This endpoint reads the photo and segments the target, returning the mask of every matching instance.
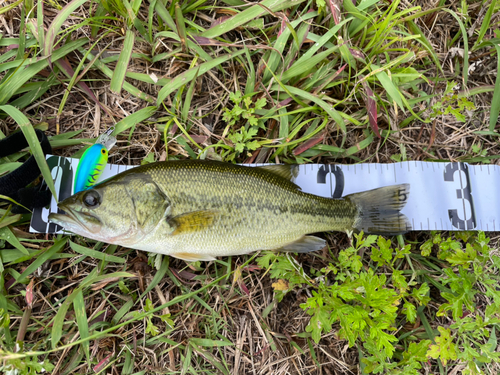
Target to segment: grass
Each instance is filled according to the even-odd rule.
[[[85,1],[65,2],[8,1],[0,4],[0,137],[21,128],[30,141],[30,148],[0,160],[0,172],[10,172],[32,152],[42,166],[42,155],[34,139],[34,128],[45,129],[56,154],[79,157],[93,140],[112,125],[119,142],[110,155],[111,163],[136,164],[160,160],[203,158],[233,162],[340,163],[374,162],[389,163],[402,160],[496,162],[499,153],[497,124],[500,110],[498,2],[410,2],[267,0],[257,4],[234,0],[209,3],[202,1],[121,0]],[[343,233],[325,234],[330,248],[320,253],[293,256],[258,254],[193,264],[75,237],[33,235],[27,232],[30,215],[12,214],[9,201],[0,208],[0,358],[3,371],[16,368],[20,374],[47,373],[286,374],[290,373],[383,374],[493,374],[499,372],[498,344],[500,296],[498,291],[499,243],[496,233],[413,233],[394,239],[371,236],[348,237]]]

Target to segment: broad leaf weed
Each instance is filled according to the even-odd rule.
[[[332,328],[340,338],[348,341],[349,346],[357,346],[365,373],[404,374],[416,374],[433,359],[445,366],[449,361],[459,361],[465,365],[464,374],[483,374],[485,365],[498,358],[495,328],[499,323],[500,293],[498,289],[498,270],[500,259],[488,245],[489,240],[482,231],[477,234],[458,233],[446,238],[436,232],[420,246],[421,256],[412,254],[415,244],[395,245],[388,239],[372,235],[354,234],[350,247],[339,252],[338,256],[326,267],[309,275],[293,256],[267,252],[258,261],[260,266],[269,270],[270,277],[279,281],[273,284],[277,300],[281,301],[287,293],[298,287],[307,288],[310,292],[306,302],[300,305],[311,317],[306,330],[317,344]],[[427,258],[435,254],[442,264],[442,272],[426,271]],[[488,303],[484,316],[478,313],[477,303]],[[363,262],[362,254],[369,254],[368,265]],[[429,322],[425,316],[435,316],[435,322]],[[479,302],[478,296],[481,292],[485,299]],[[407,326],[413,326],[413,330],[408,331]],[[421,323],[426,330],[419,329]]]

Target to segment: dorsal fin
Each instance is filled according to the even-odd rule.
[[[294,177],[297,177],[299,169],[297,165],[266,165],[268,166],[264,166],[256,167],[261,169],[291,181]]]

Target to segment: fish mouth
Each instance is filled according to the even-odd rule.
[[[68,224],[77,224],[77,222],[70,216],[66,214],[54,213],[50,213],[48,217],[49,221],[56,224],[65,227],[67,223]]]
[[[73,230],[76,228],[80,228],[84,229],[89,232],[92,232],[87,223],[98,222],[100,223],[100,220],[95,216],[89,213],[72,210],[71,208],[65,207],[58,205],[60,209],[64,210],[64,213],[53,213],[49,214],[48,218],[50,222],[54,223],[63,227],[69,230]]]

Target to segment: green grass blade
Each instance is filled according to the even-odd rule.
[[[20,92],[26,89],[27,93],[20,97],[10,102],[11,105],[17,108],[22,109],[34,103],[35,100],[39,98],[49,90],[52,86],[60,84],[60,82],[55,74],[51,74],[49,78],[40,82],[34,82],[26,84],[19,90],[18,89],[17,94],[22,93]]]
[[[492,133],[495,129],[496,125],[498,121],[498,117],[500,113],[500,46],[495,43],[494,46],[497,52],[497,72],[495,82],[495,86],[493,96],[491,103],[490,117],[489,122],[489,129]]]
[[[265,0],[257,5],[254,5],[223,22],[202,33],[200,35],[209,38],[214,38],[232,30],[264,15],[268,13],[268,10],[274,12],[293,7],[302,3],[305,0]]]
[[[196,77],[198,76],[198,72],[196,72],[195,77],[191,82],[189,87],[186,93],[183,105],[181,116],[182,121],[185,123],[187,122],[190,108],[191,108],[191,102],[193,97],[195,84],[196,84]]]
[[[35,259],[22,273],[16,280],[16,283],[21,280],[27,277],[37,270],[38,268],[48,260],[55,254],[62,250],[68,239],[67,237],[62,239],[55,242],[49,249],[38,256]]]
[[[377,3],[381,1],[379,0],[367,0],[359,2],[359,5],[357,5],[357,9],[361,10],[365,10],[370,7],[376,4]]]
[[[204,51],[202,47],[199,43],[200,37],[193,37],[187,40],[187,45],[190,50],[192,50],[198,54],[203,60],[208,61],[213,59],[208,53]],[[181,41],[180,36],[172,32],[164,31],[156,34],[155,39],[162,37],[174,39],[180,43]],[[163,55],[167,57],[171,56],[179,52],[172,51],[166,54],[162,54],[158,55],[153,58],[153,62],[160,61],[154,58],[158,59],[158,56]],[[221,41],[219,45],[225,45]],[[208,40],[208,38],[202,38]],[[182,48],[178,50],[182,51]],[[204,45],[209,45],[208,43]]]
[[[463,84],[465,87],[467,86],[469,65],[468,60],[469,60],[468,41],[467,33],[464,25],[460,17],[453,11],[449,9],[444,8],[442,10],[447,12],[453,16],[457,21],[459,25],[462,34],[464,47],[463,66],[463,71],[462,76],[463,80]]]
[[[30,211],[29,209],[13,199],[5,195],[0,195],[0,199],[8,201],[14,204],[18,205],[23,208],[29,211]],[[4,216],[1,218],[4,219],[6,217],[10,217],[8,216]],[[4,224],[2,219],[0,223]],[[0,226],[1,228],[1,224]]]
[[[244,49],[236,52],[229,54],[221,56],[205,63],[201,64],[197,67],[192,68],[177,76],[167,85],[161,89],[158,95],[157,101],[157,105],[160,105],[163,101],[169,95],[174,91],[185,85],[196,77],[204,74],[211,69],[220,65],[226,61],[231,59],[244,53]]]
[[[17,53],[16,49],[12,49],[11,51],[5,52],[1,55],[0,56],[0,63],[5,62],[3,61],[11,60]]]
[[[146,289],[137,300],[137,302],[141,300],[162,280],[168,269],[169,265],[169,260],[170,260],[169,256],[163,256],[162,262],[160,267],[158,271],[156,271],[154,276],[150,283]]]
[[[225,375],[229,375],[230,373],[226,367],[211,353],[208,351],[201,349],[198,345],[194,343],[190,340],[190,345],[193,347],[194,351],[203,357],[210,363],[215,367],[217,368],[218,372],[219,373]]]
[[[188,345],[185,349],[183,354],[184,358],[183,359],[181,355],[182,362],[182,366],[180,374],[184,375],[189,371],[191,367],[190,362],[191,364],[191,358],[193,349],[192,345]],[[192,372],[193,374],[194,372],[194,368]]]
[[[12,347],[13,345],[12,333],[11,333],[9,324],[8,323],[4,329],[3,327],[3,340],[2,347]],[[8,311],[9,306],[9,302],[3,294],[0,294],[0,307],[4,312]],[[18,311],[18,315],[23,315],[22,311]]]
[[[296,32],[289,22],[285,21],[285,24],[286,26],[289,30],[292,36],[295,43],[291,48],[297,51],[300,49],[300,42]]]
[[[9,225],[13,224],[17,222],[21,219],[22,215],[18,214],[17,215],[13,215],[3,216],[1,220],[0,221],[0,228],[5,227]]]
[[[312,70],[316,68],[316,65],[325,59],[331,54],[336,51],[340,47],[334,46],[334,47],[310,57],[307,59],[300,59],[292,65],[289,69],[285,71],[281,77],[281,82],[286,83],[291,79],[297,76],[301,76],[305,75]]]
[[[276,72],[279,65],[283,58],[282,54],[284,49],[287,44],[289,36],[291,35],[290,28],[286,28],[282,33],[276,40],[273,46],[274,49],[270,53],[266,63],[268,69],[265,71],[262,79],[265,84],[272,78],[271,72]]]
[[[346,129],[344,121],[340,115],[332,106],[332,105],[327,103],[323,100],[312,94],[308,92],[292,86],[284,85],[282,86],[291,93],[300,97],[306,100],[312,101],[328,113],[328,114],[337,124],[342,132],[345,133]],[[280,88],[277,86],[273,86],[272,89],[277,90]]]
[[[156,11],[161,18],[167,25],[172,31],[176,30],[176,25],[169,12],[161,1],[156,1],[155,8]]]
[[[71,14],[73,12],[79,7],[87,3],[87,0],[74,0],[69,3],[62,9],[58,13],[52,22],[47,31],[45,41],[45,48],[43,52],[44,56],[50,56],[54,48],[54,44],[55,38],[61,27],[67,20]]]
[[[73,303],[78,330],[81,338],[86,339],[89,335],[89,330],[86,311],[86,306],[82,291],[80,289],[76,295]],[[89,341],[84,341],[82,344],[85,355],[88,363],[90,363]]]
[[[53,196],[57,199],[57,195],[51,173],[48,166],[35,130],[26,116],[15,107],[8,105],[0,106],[0,110],[2,110],[15,120],[20,127],[26,139],[44,179]]]
[[[40,62],[44,60],[46,60],[46,58],[41,58],[23,59],[25,58],[18,59],[16,58],[15,60],[0,64],[0,72],[2,72],[15,68],[19,71],[21,68],[25,68],[29,66]],[[1,82],[5,82],[5,78],[3,78]],[[18,52],[13,50],[14,54]]]
[[[182,10],[178,2],[176,2],[175,5],[175,13],[177,28],[177,32],[180,39],[181,46],[184,53],[187,53],[187,39],[186,28]]]
[[[150,42],[149,35],[146,30],[141,20],[136,16],[138,11],[138,7],[140,7],[142,0],[137,1],[133,1],[132,4],[126,0],[122,0],[123,5],[126,9],[128,17],[127,18],[127,24],[129,28],[133,26],[139,31],[140,35]]]
[[[251,94],[254,91],[256,79],[256,74],[253,62],[251,60],[251,56],[249,51],[247,47],[244,50],[248,64],[247,79],[245,87],[245,95]]]
[[[491,26],[490,24],[492,16],[494,12],[497,2],[497,0],[492,0],[487,12],[486,13],[483,20],[477,39],[472,49],[474,51],[476,48],[482,41],[487,31]]]
[[[87,248],[70,241],[70,247],[76,252],[80,254],[101,260],[108,262],[125,263],[126,259],[116,256],[107,254],[101,251],[97,251],[92,249]]]
[[[289,137],[289,131],[290,133],[289,124],[289,118],[286,114],[286,109],[281,107],[278,111],[281,116],[282,116],[279,122],[279,137],[285,139]]]
[[[339,51],[343,61],[347,62],[350,68],[351,69],[355,70],[356,68],[356,60],[351,52],[351,50],[346,42],[345,43],[343,39],[340,35],[338,38],[339,47]]]
[[[363,8],[359,6],[356,6],[354,2],[345,0],[343,2],[343,6],[346,12],[356,18],[362,21],[369,20],[369,17],[366,16]]]
[[[126,77],[132,79],[144,82],[150,84],[154,85],[163,86],[167,85],[171,80],[170,78],[162,78],[156,81],[152,79],[150,75],[144,73],[132,72],[131,73],[130,71],[126,73]]]
[[[112,76],[110,86],[110,90],[116,94],[119,94],[122,88],[124,81],[129,62],[131,57],[132,51],[134,45],[135,37],[133,30],[127,30],[121,53]]]
[[[149,1],[148,12],[148,19],[147,17],[148,23],[148,40],[151,45],[153,42],[153,23],[155,12],[155,8],[157,0],[151,0]]]
[[[331,38],[335,36],[338,31],[343,25],[352,20],[352,17],[344,20],[340,23],[331,29],[319,38],[307,51],[307,52],[302,55],[296,63],[300,63],[300,62],[309,60],[318,50],[328,43]]]
[[[41,58],[39,61],[15,72],[6,82],[4,79],[0,85],[0,104],[5,104],[24,84],[36,74],[49,65],[49,60],[46,58]],[[68,43],[55,51],[52,56],[52,61],[55,61],[63,57],[69,53],[87,43],[89,41],[85,39],[79,39],[79,40]]]
[[[9,243],[24,254],[29,256],[29,253],[27,249],[21,244],[18,238],[14,234],[8,227],[2,227],[4,228],[0,228],[0,238],[3,239]]]
[[[8,5],[1,8],[0,9],[0,15],[9,11],[15,8],[22,3],[23,3],[24,0],[18,0],[13,3]]]
[[[99,19],[105,16],[107,12],[107,11],[104,7],[101,2],[98,2],[94,13],[93,16],[95,19]],[[91,34],[92,38],[96,38],[101,28],[99,24],[92,24],[91,29]]]
[[[123,83],[122,89],[126,91],[132,95],[143,100],[150,103],[154,103],[155,99],[151,96],[141,91],[131,84],[125,81]],[[113,76],[113,71],[106,66],[105,64],[98,60],[93,60],[95,56],[91,53],[89,53],[87,59],[89,60],[100,70],[107,76],[110,78]],[[88,51],[82,49],[78,49],[84,56]]]
[[[400,0],[394,0],[390,5],[381,18],[382,21],[374,24],[370,29],[374,29],[375,33],[374,37],[370,40],[366,48],[370,48],[370,47],[374,50],[377,48],[373,48],[378,45],[385,40],[385,33],[390,30],[389,23],[392,21],[394,12],[397,10]],[[346,4],[346,1],[343,2]]]
[[[373,134],[369,134],[366,138],[358,143],[354,146],[348,148],[344,153],[345,156],[351,156],[357,153],[367,147],[373,142],[374,138]]]
[[[118,122],[115,126],[115,130],[113,131],[113,135],[116,135],[134,126],[140,122],[145,120],[153,115],[157,111],[157,107],[153,106],[149,106],[138,111],[130,115]]]
[[[59,307],[53,321],[53,325],[51,333],[51,344],[53,349],[55,349],[62,336],[62,332],[66,314],[69,308],[79,293],[82,293],[83,289],[93,284],[106,279],[111,279],[117,277],[132,277],[132,274],[124,272],[118,272],[104,275],[96,276],[97,272],[97,268],[93,268],[95,269],[81,282],[79,287],[70,294]],[[81,337],[80,343],[88,342],[91,337],[88,334],[86,338]]]
[[[410,19],[407,23],[409,30],[415,35],[419,37],[417,40],[430,54],[433,62],[434,62],[444,76],[444,71],[437,55],[432,45],[425,35],[417,25],[416,23],[411,20]]]
[[[401,93],[398,89],[393,83],[386,72],[385,71],[381,71],[375,74],[375,75],[381,84],[384,88],[391,99],[394,100],[401,109],[404,110]]]
[[[272,76],[271,71],[276,73],[279,65],[283,58],[282,54],[287,44],[288,39],[291,34],[291,30],[288,26],[276,40],[273,45],[273,49],[270,53],[269,57],[266,62],[268,69],[266,69],[263,75],[262,82],[266,85]],[[317,14],[317,12],[312,12],[306,14],[298,20],[292,21],[290,24],[291,28],[296,27],[300,22],[308,20],[312,16]],[[251,92],[253,92],[253,86]]]
[[[41,50],[44,50],[45,42],[45,30],[43,21],[44,19],[43,12],[44,8],[43,1],[39,1],[37,7],[37,32],[38,34],[37,39]]]
[[[51,345],[53,349],[56,347],[62,336],[62,332],[65,321],[65,317],[70,305],[76,297],[78,293],[81,293],[82,287],[80,286],[69,295],[68,295],[64,301],[59,307],[53,321],[53,325],[51,333]],[[82,338],[83,342],[89,342]]]
[[[119,309],[113,317],[112,320],[112,324],[118,324],[121,319],[128,313],[133,306],[134,305],[134,301],[131,299],[130,299]]]
[[[216,340],[200,338],[192,338],[188,341],[191,343],[201,347],[210,347],[208,348],[227,346],[234,346],[235,344],[229,341]]]

